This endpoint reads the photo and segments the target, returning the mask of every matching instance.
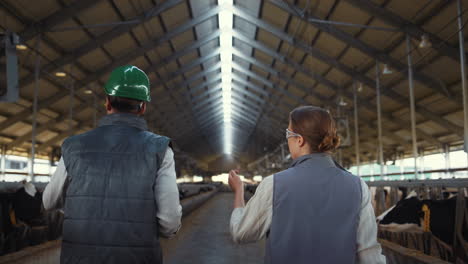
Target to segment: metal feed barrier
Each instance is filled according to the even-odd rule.
[[[26,247],[19,251],[2,256],[0,256],[0,264],[46,264],[59,263],[61,240],[56,240],[50,241],[34,246]],[[181,200],[181,204],[184,217],[191,213],[218,193],[220,186],[212,183],[213,189],[191,196],[188,198]],[[59,231],[61,233],[61,226]]]
[[[455,231],[452,245],[448,245],[436,237],[430,232],[395,232],[383,230],[379,227],[379,238],[383,241],[396,243],[405,249],[409,249],[416,250],[425,255],[436,257],[441,260],[448,261],[454,263],[468,263],[468,243],[464,238],[463,234],[468,232],[468,211],[466,208],[466,198],[468,195],[468,179],[443,179],[439,180],[422,180],[400,181],[389,181],[367,182],[370,188],[376,188],[375,193],[375,209],[377,216],[397,203],[399,199],[398,191],[406,187],[407,193],[415,191],[420,199],[432,199],[437,200],[444,199],[443,192],[449,190],[457,193],[455,220]],[[408,258],[408,262],[392,262],[395,263],[412,263]],[[401,251],[402,255],[398,258],[404,258],[404,254]],[[419,263],[434,263],[432,262],[416,262]],[[399,251],[393,248],[391,252]]]
[[[404,247],[392,242],[383,239],[379,239],[383,250],[383,253],[386,257],[388,264],[398,264],[402,263],[407,264],[449,264],[450,262],[445,261],[425,254],[417,250],[411,249]]]

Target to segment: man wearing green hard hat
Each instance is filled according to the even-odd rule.
[[[146,110],[146,104],[151,101],[149,79],[143,71],[134,66],[121,66],[113,71],[104,87],[106,95],[105,104],[107,115],[101,119],[97,128],[85,133],[67,138],[62,145],[62,157],[58,164],[57,169],[43,193],[44,208],[52,209],[61,207],[61,200],[65,200],[61,263],[162,263],[162,255],[158,236],[173,237],[180,228],[182,213],[176,181],[174,160],[169,138],[149,132],[143,116]]]

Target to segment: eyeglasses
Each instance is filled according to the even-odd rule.
[[[289,130],[290,129],[286,129],[286,139],[287,139],[291,137],[302,137],[301,135]]]

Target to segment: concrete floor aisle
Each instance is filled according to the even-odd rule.
[[[219,193],[203,205],[182,220],[182,227],[176,238],[169,240],[162,240],[162,244],[165,264],[254,264],[263,263],[264,249],[264,241],[256,243],[244,245],[237,245],[232,242],[229,232],[229,221],[232,210],[233,193]]]

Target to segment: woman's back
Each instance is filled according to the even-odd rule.
[[[229,183],[235,194],[234,209],[231,216],[230,229],[234,241],[239,243],[257,241],[267,236],[266,263],[292,263],[296,264],[309,263],[363,263],[382,264],[386,262],[377,239],[377,228],[369,191],[365,182],[360,178],[352,175],[332,160],[331,155],[338,147],[340,139],[337,133],[335,122],[327,110],[313,106],[303,106],[295,109],[290,113],[289,122],[285,135],[293,162],[290,168],[265,179],[259,185],[255,194],[246,206],[243,197],[243,185],[236,171],[230,171]]]
[[[274,175],[273,210],[273,217],[267,244],[266,257],[266,263],[354,263],[357,249],[356,236],[361,206],[361,186],[360,179],[336,166],[329,154],[322,153],[316,153],[303,156],[295,160],[290,168]]]

